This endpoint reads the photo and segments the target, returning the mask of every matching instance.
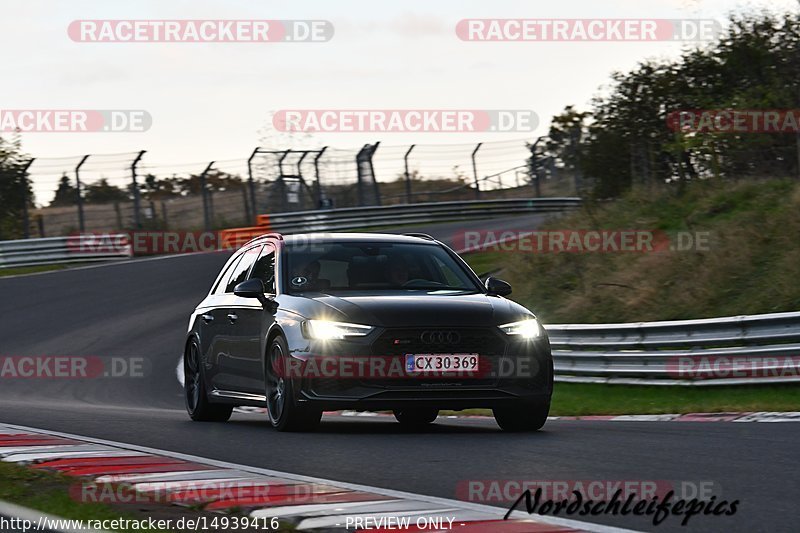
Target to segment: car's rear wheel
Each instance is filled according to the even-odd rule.
[[[395,410],[393,412],[396,419],[403,426],[411,428],[418,428],[423,427],[435,421],[438,415],[438,410],[431,408],[407,408],[403,409]]]
[[[493,408],[493,412],[497,423],[504,431],[517,432],[536,431],[542,428],[546,422],[550,408],[550,401],[538,403],[520,403],[514,406]]]
[[[285,339],[279,335],[271,342],[268,353],[268,362],[266,370],[266,389],[268,416],[272,426],[280,431],[311,431],[319,424],[322,415],[321,410],[303,404],[297,401],[294,381],[293,381],[288,363],[289,352]]]
[[[184,357],[184,390],[187,412],[193,421],[209,421],[224,422],[230,418],[233,407],[224,405],[212,404],[208,399],[202,367],[199,347],[196,341],[192,340],[188,345]]]

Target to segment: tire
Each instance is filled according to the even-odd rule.
[[[296,388],[291,376],[279,375],[285,373],[275,371],[289,368],[286,363],[289,351],[285,339],[281,336],[277,336],[270,344],[267,355],[267,363],[265,371],[266,381],[265,385],[267,400],[268,417],[271,425],[280,432],[293,432],[312,431],[319,425],[322,414],[321,410],[303,404],[297,401]]]
[[[513,432],[531,432],[539,430],[545,425],[550,408],[550,402],[543,403],[522,403],[509,407],[501,407],[493,409],[494,416],[497,423],[504,431]]]
[[[411,408],[407,409],[402,409],[393,411],[395,417],[398,422],[405,427],[412,428],[422,428],[435,421],[438,415],[438,410],[431,408]]]
[[[195,339],[188,344],[184,357],[184,394],[187,411],[192,420],[200,422],[226,422],[230,417],[234,406],[212,404],[208,399],[203,371],[200,361],[200,349]]]

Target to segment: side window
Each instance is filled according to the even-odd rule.
[[[276,294],[275,283],[275,249],[271,246],[264,246],[260,256],[256,262],[249,279],[257,278],[261,279],[264,283],[267,294]]]
[[[216,295],[219,294],[224,294],[227,286],[227,282],[230,277],[231,272],[235,269],[237,265],[240,261],[242,256],[240,254],[233,258],[231,262],[227,266],[224,272],[219,278],[213,290],[212,294]]]
[[[247,250],[242,254],[242,258],[233,269],[230,277],[227,283],[225,293],[231,293],[234,291],[235,286],[247,279],[247,275],[251,267],[255,262],[262,247],[260,245]]]

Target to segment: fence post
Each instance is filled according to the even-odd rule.
[[[252,169],[252,162],[253,160],[259,152],[260,148],[256,147],[247,161],[248,177],[248,184],[250,199],[251,210],[252,212],[248,214],[249,219],[249,223],[254,223],[257,212],[255,191],[255,187]]]
[[[406,193],[406,200],[408,204],[412,203],[412,187],[408,163],[408,159],[411,153],[415,147],[415,144],[412,144],[407,151],[404,156],[405,177]]]
[[[296,164],[297,171],[297,175],[303,188],[308,196],[310,197],[314,195],[313,191],[306,182],[302,172],[302,164],[304,160],[310,152],[306,150],[302,152],[302,154]],[[305,209],[305,202],[300,202],[301,209]],[[309,197],[313,204],[314,199]]]
[[[358,206],[362,207],[365,205],[361,166],[364,155],[369,146],[368,144],[365,144],[356,156],[357,184],[357,192]]]
[[[35,160],[35,157],[26,162],[21,171],[22,195],[23,203],[22,207],[23,221],[23,235],[25,239],[30,238],[29,221],[29,214],[28,205],[29,201],[28,192],[28,170]]]
[[[116,230],[122,230],[123,225],[121,211],[119,203],[119,202],[114,201],[113,206],[115,211],[116,223]]]
[[[247,190],[243,187],[242,189],[243,203],[246,220],[245,218],[245,225],[249,225],[255,219],[250,217],[250,212]]]
[[[471,155],[472,164],[475,189],[476,198],[479,199],[481,198],[481,194],[478,175],[476,163],[476,155],[483,143],[478,143],[473,151]]]
[[[541,198],[541,186],[539,168],[539,161],[537,151],[537,146],[544,137],[539,137],[529,148],[531,153],[530,164],[530,176],[534,189],[536,198]]]
[[[320,179],[319,166],[319,161],[327,149],[329,147],[325,146],[318,152],[314,160],[315,180],[315,192],[317,207],[318,209],[322,207],[322,191]]]
[[[357,182],[359,205],[365,206],[364,180],[367,175],[371,176],[374,200],[376,205],[381,206],[380,190],[376,178],[372,161],[372,157],[379,146],[381,142],[377,142],[373,145],[365,144],[356,156],[357,172],[358,182]]]
[[[369,158],[368,163],[370,174],[372,176],[373,188],[373,193],[375,197],[376,204],[379,206],[382,205],[380,190],[375,173],[373,163],[373,157],[381,142],[376,142],[373,146],[369,154]]]
[[[77,198],[76,198],[78,210],[79,222],[79,231],[84,234],[85,231],[85,225],[82,194],[81,192],[80,169],[85,162],[90,157],[89,155],[85,155],[78,164],[75,169],[76,183],[76,192]]]
[[[204,227],[205,231],[210,231],[211,227],[211,223],[209,207],[209,202],[208,193],[206,185],[206,176],[216,161],[211,161],[200,176],[200,185],[203,205]]]
[[[166,229],[165,230],[169,229],[168,214],[167,207],[165,201],[161,200],[161,207],[163,223],[163,229]]]
[[[134,224],[136,229],[141,229],[140,210],[140,192],[138,188],[136,167],[146,152],[147,151],[141,150],[131,165],[133,194]]]

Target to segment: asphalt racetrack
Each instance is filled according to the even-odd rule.
[[[0,383],[0,421],[141,445],[276,470],[448,498],[457,498],[457,487],[470,480],[641,480],[711,482],[724,499],[741,501],[734,517],[696,516],[683,529],[678,518],[669,518],[656,528],[647,517],[574,518],[638,530],[657,531],[796,531],[800,488],[796,475],[800,423],[783,423],[550,421],[540,433],[524,435],[502,433],[491,418],[442,419],[421,433],[406,433],[389,417],[326,416],[317,434],[279,433],[270,429],[263,415],[236,413],[227,424],[191,423],[183,408],[182,391],[175,374],[190,311],[202,298],[227,257],[226,252],[160,258],[0,279],[0,356],[78,355],[141,362],[141,377],[99,377],[95,379],[3,379]],[[429,231],[442,238],[467,228],[461,223],[408,231]],[[533,226],[540,219],[520,217],[513,225],[494,220],[495,227]],[[473,228],[488,228],[488,222],[471,222]]]

